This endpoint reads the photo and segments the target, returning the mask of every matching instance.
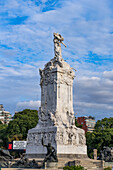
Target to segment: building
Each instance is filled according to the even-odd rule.
[[[96,122],[95,118],[91,116],[87,117],[86,118],[86,124],[88,128],[88,130],[89,132],[93,132],[94,130],[94,129]]]
[[[0,121],[4,124],[8,124],[10,120],[11,121],[12,120],[12,116],[11,116],[10,112],[6,111],[5,110],[2,103],[1,105],[0,103]]]
[[[88,132],[93,132],[95,124],[96,124],[96,121],[94,117],[90,116],[86,116],[82,117],[78,117],[77,120],[78,124],[82,125],[82,129],[86,130],[85,131],[85,133]]]

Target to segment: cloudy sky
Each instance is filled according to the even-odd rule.
[[[73,98],[74,96],[74,109],[76,116],[86,116],[90,115],[95,116],[96,120],[106,117],[113,117],[113,0],[37,0],[0,0],[0,103],[4,105],[5,109],[13,114],[17,111],[27,108],[36,109],[40,106],[40,90],[39,81],[40,79],[38,69],[44,67],[44,64],[54,57],[53,44],[53,32],[59,32],[64,38],[64,42],[67,46],[67,48],[62,46],[62,51],[63,57],[72,67],[76,69],[76,77],[74,81]]]

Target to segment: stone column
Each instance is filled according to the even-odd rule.
[[[97,149],[93,149],[94,155],[94,160],[97,160]]]

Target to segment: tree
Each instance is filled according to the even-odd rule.
[[[113,118],[109,117],[111,118],[105,118],[101,120],[98,120],[95,126],[95,130],[102,130],[106,129],[113,128]]]
[[[28,130],[35,127],[37,125],[38,121],[38,112],[39,111],[35,110],[26,109],[22,111],[17,113],[14,115],[14,119],[11,121],[10,121],[8,125],[4,124],[0,124],[0,147],[6,148],[7,150],[7,146],[8,142],[10,142],[14,140],[26,140],[27,136]]]
[[[3,148],[7,146],[7,125],[5,124],[0,124],[0,148],[3,147]]]
[[[98,156],[99,156],[101,149],[102,151],[104,146],[112,147],[113,145],[112,146],[113,136],[113,118],[105,118],[101,120],[98,120],[95,126],[95,130],[91,133],[92,132],[87,132],[86,135],[86,143],[88,147],[88,156],[92,158],[93,153],[93,149],[97,149],[98,151]]]
[[[16,138],[26,140],[27,134],[29,129],[33,128],[37,125],[38,121],[38,112],[39,111],[35,110],[26,109],[22,111],[17,113],[14,115],[14,119],[13,120],[9,122],[7,130],[7,132],[9,140],[12,138],[13,139],[16,134]]]

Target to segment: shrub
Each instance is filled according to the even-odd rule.
[[[110,167],[106,167],[108,168],[104,168],[104,170],[112,170],[112,168]]]
[[[85,170],[87,169],[83,169],[85,168],[80,165],[76,165],[78,166],[67,166],[62,169],[65,170]]]

